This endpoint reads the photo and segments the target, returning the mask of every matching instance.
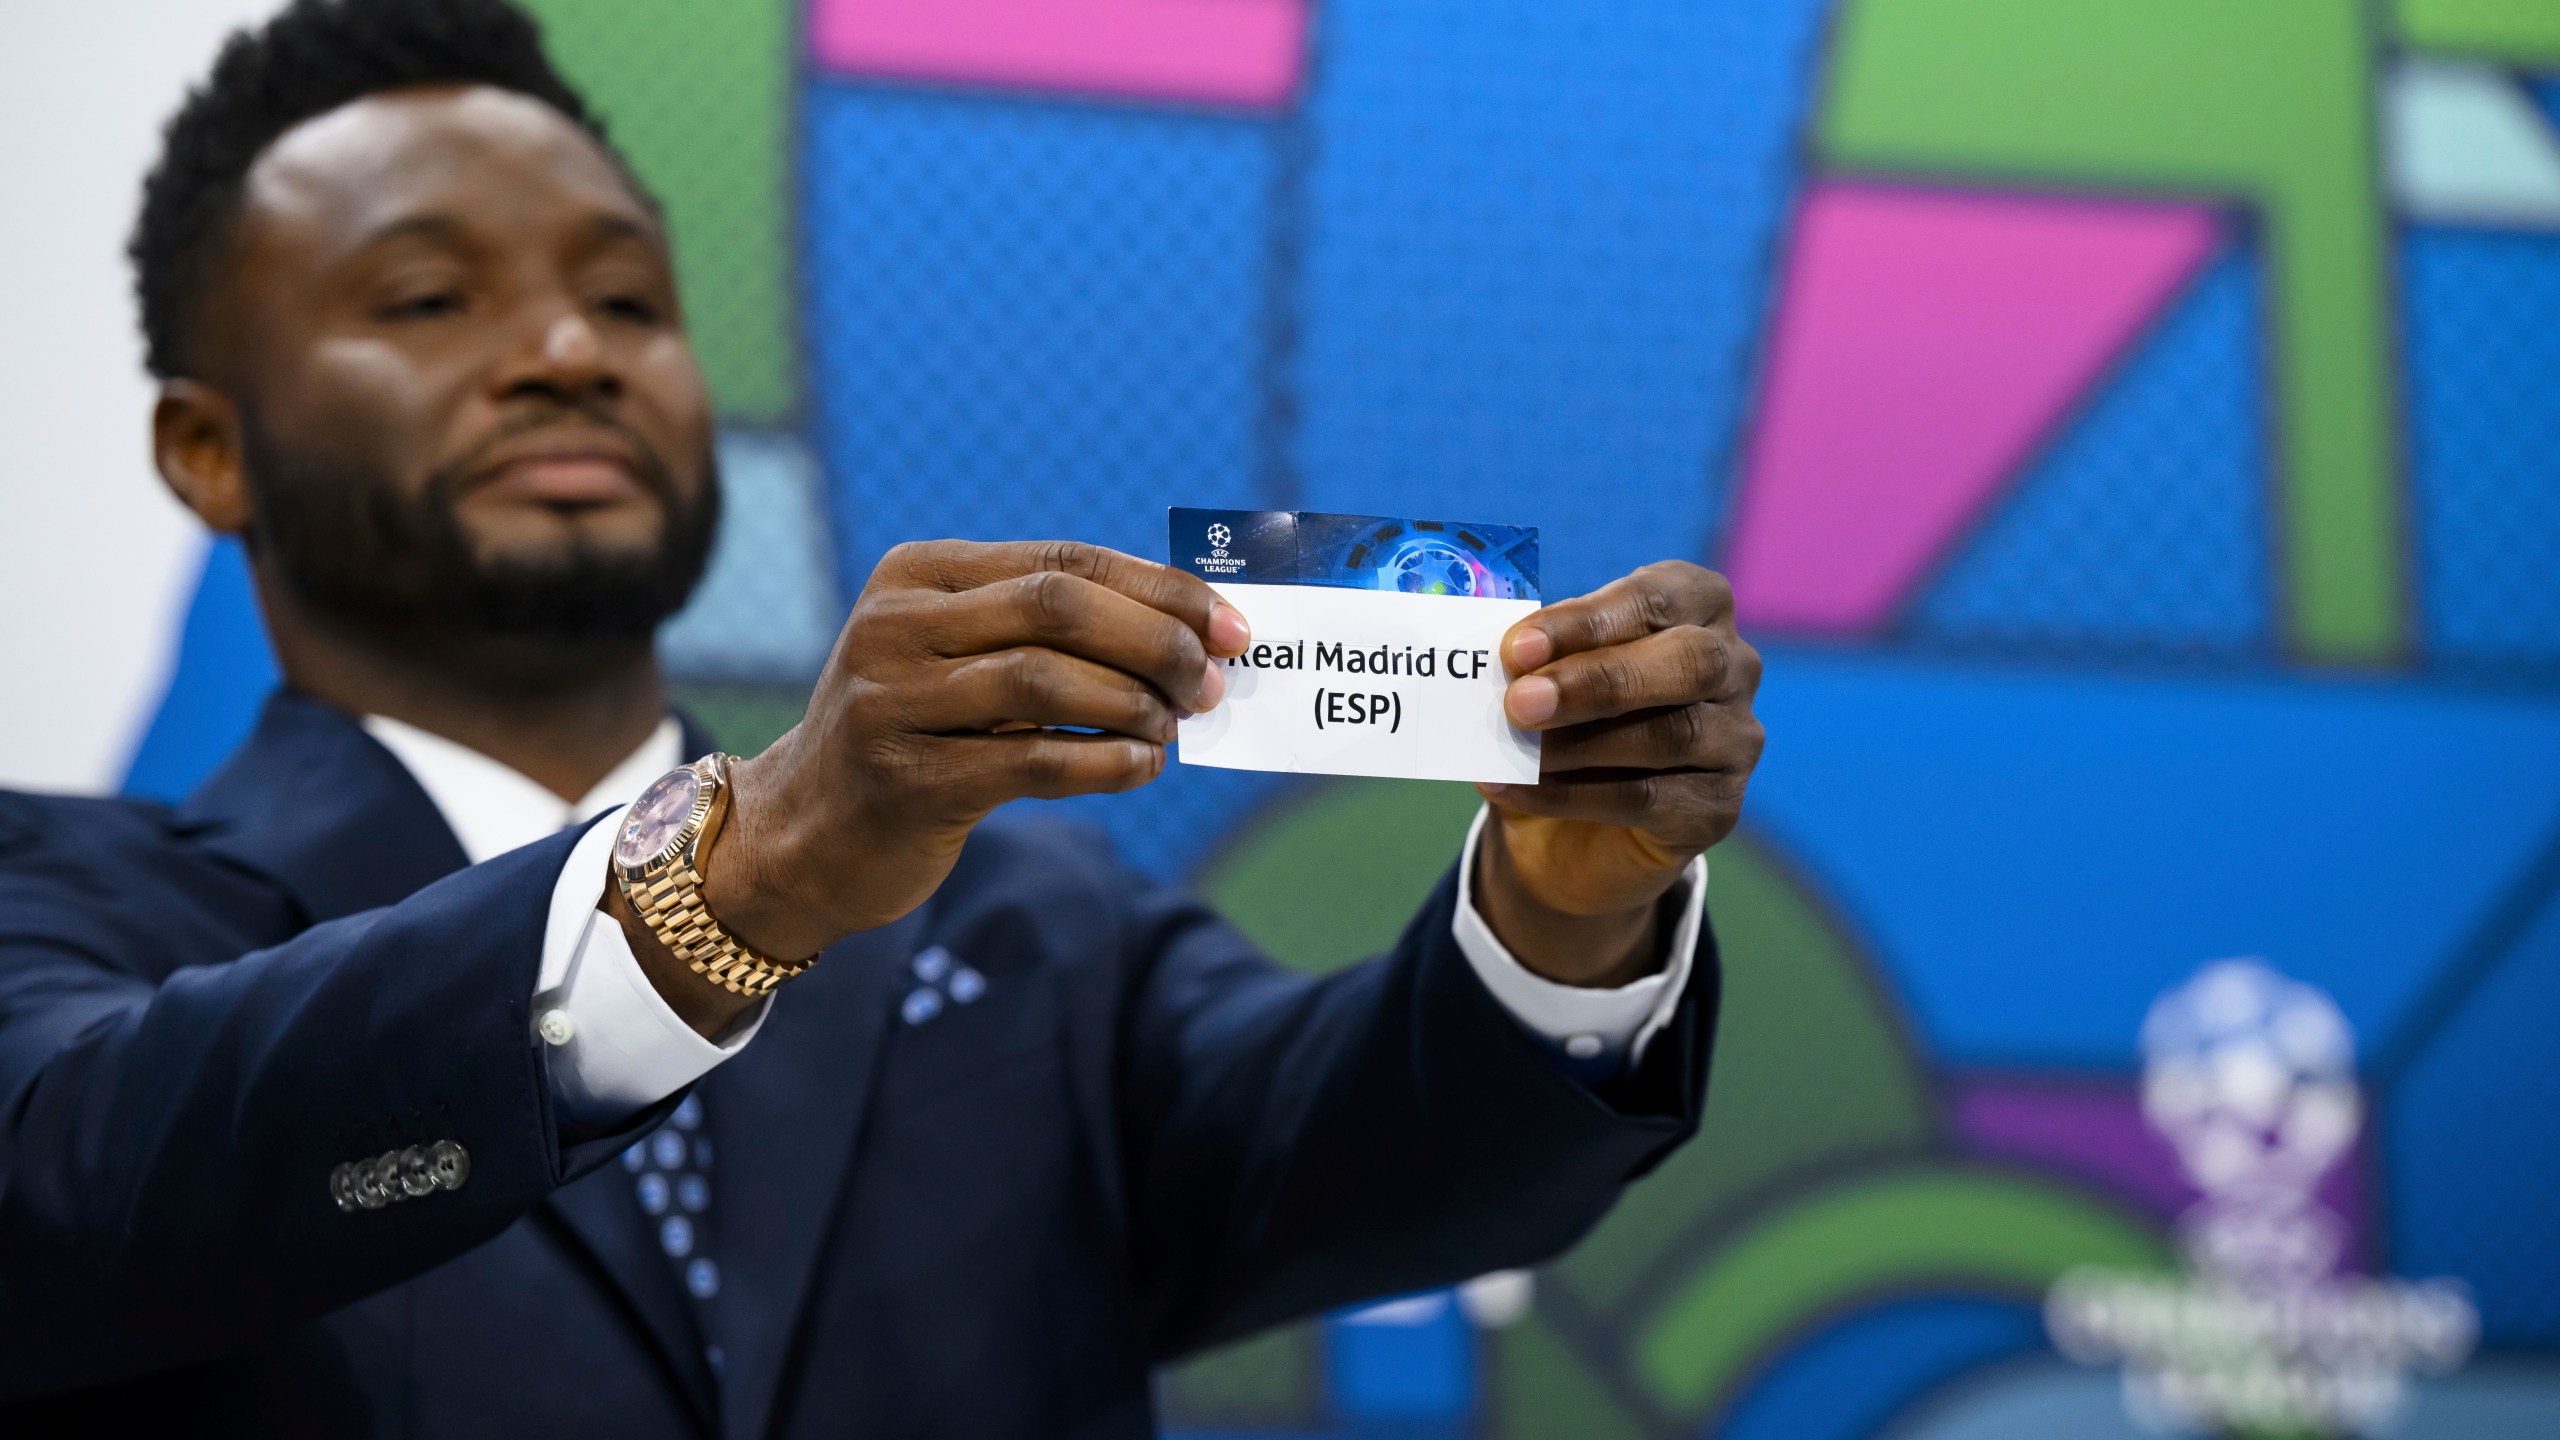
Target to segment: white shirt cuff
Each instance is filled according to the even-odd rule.
[[[600,908],[613,842],[627,810],[618,810],[597,820],[574,846],[554,889],[532,1009],[536,1039],[548,1047],[556,1113],[592,1126],[613,1124],[668,1097],[740,1051],[754,1038],[771,1009],[771,995],[745,1014],[718,1043],[705,1038],[675,1014],[640,967],[618,922]]]
[[[1616,1055],[1631,1065],[1641,1060],[1650,1043],[1676,1012],[1691,972],[1703,924],[1708,872],[1704,855],[1694,860],[1682,880],[1688,891],[1680,919],[1671,933],[1666,963],[1659,971],[1612,990],[1562,985],[1531,972],[1497,938],[1472,901],[1472,883],[1479,841],[1490,810],[1481,807],[1469,831],[1460,860],[1456,909],[1453,918],[1454,940],[1488,990],[1524,1025],[1560,1046],[1571,1059],[1585,1063]]]

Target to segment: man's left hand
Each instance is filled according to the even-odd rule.
[[[1731,589],[1721,576],[1691,563],[1669,561],[1648,566],[1593,593],[1546,607],[1511,628],[1500,651],[1512,679],[1504,701],[1514,724],[1544,734],[1541,782],[1535,785],[1479,785],[1496,812],[1480,849],[1477,904],[1507,947],[1529,968],[1564,984],[1619,985],[1659,966],[1655,904],[1697,856],[1733,830],[1765,736],[1751,709],[1762,668],[1759,655],[1734,630]]]

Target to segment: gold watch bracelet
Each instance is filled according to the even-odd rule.
[[[701,976],[735,994],[759,998],[808,970],[817,957],[790,963],[762,954],[730,934],[711,914],[701,892],[706,879],[691,860],[705,859],[727,817],[729,789],[725,754],[716,753],[697,763],[707,783],[717,785],[718,802],[684,858],[679,858],[664,874],[636,883],[616,867],[616,882],[634,911],[659,942]]]

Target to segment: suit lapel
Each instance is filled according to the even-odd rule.
[[[715,1146],[716,1223],[723,1282],[713,1320],[727,1354],[721,1400],[725,1433],[742,1439],[764,1435],[772,1420],[784,1371],[860,1135],[910,950],[925,921],[912,917],[830,948],[819,965],[781,991],[764,1029],[746,1050],[707,1077],[701,1088]]]
[[[308,697],[281,691],[271,696],[250,739],[181,807],[181,819],[198,828],[201,845],[279,881],[313,924],[393,903],[466,865],[465,853],[431,800],[399,762],[352,718]]]

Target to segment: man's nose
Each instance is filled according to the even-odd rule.
[[[562,307],[529,317],[496,378],[501,395],[534,389],[566,398],[618,395],[622,383],[606,344],[589,318],[574,307]]]

